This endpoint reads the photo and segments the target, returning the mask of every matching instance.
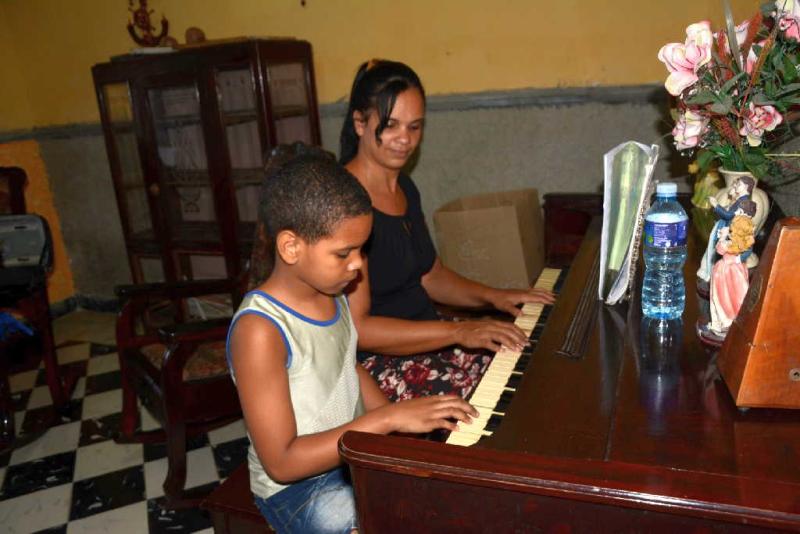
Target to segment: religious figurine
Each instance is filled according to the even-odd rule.
[[[753,202],[751,195],[755,186],[755,180],[749,176],[740,176],[730,186],[727,193],[728,201],[727,207],[720,205],[716,197],[710,196],[708,200],[715,213],[719,218],[710,234],[707,247],[697,272],[698,281],[709,282],[711,275],[712,266],[715,260],[716,244],[722,228],[729,226],[744,201]]]
[[[739,203],[735,214],[727,226],[721,226],[718,232],[715,249],[721,257],[713,266],[710,282],[710,310],[711,320],[702,334],[714,341],[720,342],[724,339],[731,324],[736,317],[749,287],[749,274],[745,261],[752,252],[752,247],[755,240],[753,217],[756,211],[755,201],[744,199]]]

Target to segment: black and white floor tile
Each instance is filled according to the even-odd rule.
[[[76,367],[82,375],[75,388],[69,409],[54,421],[50,397],[42,367],[12,375],[9,380],[16,408],[15,421],[18,434],[26,435],[50,427],[41,437],[0,457],[0,531],[10,533],[117,533],[212,532],[210,518],[200,509],[173,510],[162,509],[164,476],[168,465],[163,445],[117,444],[113,439],[120,421],[121,401],[119,362],[114,347],[114,315],[78,310],[58,319],[54,325],[60,365]],[[187,456],[187,488],[216,486],[236,467],[246,460],[247,439],[242,421],[192,439]],[[142,429],[156,428],[158,424],[143,410]]]

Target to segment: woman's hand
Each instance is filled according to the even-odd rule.
[[[424,433],[440,428],[452,431],[456,429],[459,421],[470,424],[473,417],[480,415],[477,410],[457,395],[436,395],[427,397],[413,399],[388,405],[378,409],[387,411],[391,421],[390,426],[393,431],[415,433]]]
[[[501,289],[493,288],[487,296],[487,300],[497,309],[508,313],[515,317],[521,314],[521,310],[516,307],[520,304],[533,303],[552,304],[555,300],[554,294],[550,291],[537,288],[532,288],[527,290],[513,289]]]
[[[491,320],[476,320],[474,321],[459,321],[452,323],[455,327],[455,343],[470,348],[482,348],[497,352],[503,347],[520,351],[529,343],[527,336],[519,327],[510,322]]]

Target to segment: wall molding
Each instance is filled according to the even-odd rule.
[[[432,95],[427,98],[427,111],[432,112],[466,111],[484,109],[571,106],[593,104],[620,105],[641,104],[655,105],[667,102],[669,96],[662,84],[645,84],[643,85],[532,89],[527,89]],[[100,123],[79,123],[0,132],[0,143],[33,140],[37,141],[102,136],[102,129]],[[320,105],[320,118],[343,117],[347,109],[347,102],[341,101]]]
[[[72,124],[43,127],[37,127],[25,130],[15,130],[4,132],[0,132],[0,143],[6,143],[20,141],[35,140],[37,141],[59,139],[68,139],[85,137],[102,136],[102,129],[101,125],[98,121],[97,123],[76,123]]]
[[[427,110],[431,112],[465,111],[479,109],[546,107],[597,104],[617,105],[624,104],[659,104],[668,102],[668,94],[662,84],[645,84],[643,85],[583,87],[573,88],[522,89],[516,90],[488,91],[473,93],[460,93],[441,95],[430,95],[427,99]],[[320,113],[321,117],[343,116],[347,109],[347,102],[342,102],[320,105]]]

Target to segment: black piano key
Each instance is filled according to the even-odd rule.
[[[485,430],[493,432],[497,429],[502,421],[502,416],[495,414],[493,414],[487,421],[485,428]]]
[[[531,355],[522,355],[518,360],[514,368],[514,371],[519,372],[524,372],[528,365],[531,359]]]
[[[559,294],[567,277],[569,269],[563,268],[560,273],[554,285],[553,290],[554,294]]]
[[[504,391],[501,395],[495,408],[494,411],[502,412],[506,412],[508,408],[513,397],[513,391]]]
[[[522,376],[521,374],[512,374],[509,378],[507,382],[505,387],[507,387],[516,390],[521,380]]]

